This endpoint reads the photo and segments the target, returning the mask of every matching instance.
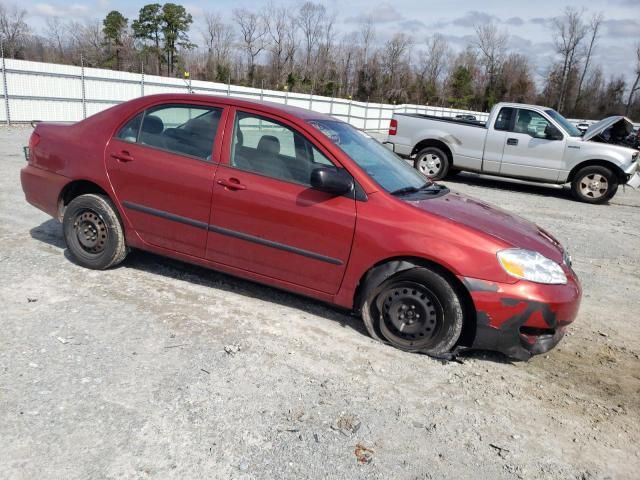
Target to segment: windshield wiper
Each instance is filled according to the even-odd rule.
[[[391,192],[391,195],[400,196],[420,192],[425,192],[436,193],[440,191],[446,187],[443,187],[434,183],[426,183],[421,187],[417,187],[409,186],[398,189]]]

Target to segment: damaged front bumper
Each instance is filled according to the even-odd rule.
[[[513,284],[503,284],[468,278],[464,279],[475,306],[477,317],[477,326],[472,348],[477,349],[499,351],[512,358],[519,360],[526,360],[535,355],[547,352],[557,345],[564,335],[567,327],[577,316],[582,293],[580,284],[574,273],[567,269],[567,285],[549,285],[523,281],[519,281]]]

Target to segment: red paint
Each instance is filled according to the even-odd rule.
[[[499,286],[496,291],[470,291],[476,310],[490,315],[492,328],[497,328],[521,307],[501,303],[505,296],[548,304],[564,326],[575,318],[580,300],[580,286],[573,272],[567,267],[568,285],[541,285],[509,277],[496,261],[497,250],[514,247],[535,250],[561,264],[562,247],[534,224],[466,196],[453,193],[419,202],[408,202],[387,193],[335,145],[306,121],[329,116],[286,106],[230,98],[194,95],[170,94],[144,97],[111,108],[72,126],[38,124],[33,138],[30,163],[22,171],[22,183],[27,201],[57,218],[61,192],[70,181],[83,180],[97,184],[109,195],[120,213],[129,245],[173,257],[279,287],[352,309],[358,284],[370,268],[392,258],[411,257],[437,263],[459,279],[479,279]],[[328,195],[305,186],[239,170],[229,165],[235,110],[269,116],[293,127],[334,163],[347,169],[366,194],[366,201]],[[140,111],[155,105],[179,102],[215,106],[224,108],[213,148],[213,162],[182,158],[178,155],[112,138],[122,125]],[[241,232],[260,239],[279,243],[336,260],[331,263],[238,238],[126,208],[124,202],[139,204],[224,229]],[[526,326],[538,326],[543,320],[533,314]]]

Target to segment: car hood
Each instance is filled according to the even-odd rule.
[[[431,214],[446,218],[492,236],[509,244],[513,247],[536,251],[558,263],[562,262],[564,249],[556,239],[535,224],[523,218],[468,196],[453,191],[440,197],[415,200],[406,199],[408,203],[419,209]]]
[[[624,123],[628,134],[632,131],[633,125],[631,121],[627,118],[620,115],[608,117],[592,125],[587,129],[582,138],[586,141],[591,139],[603,132],[617,123],[620,122]]]

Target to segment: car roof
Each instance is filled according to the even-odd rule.
[[[206,102],[214,102],[232,106],[250,108],[257,108],[267,112],[271,111],[275,113],[283,113],[306,120],[340,120],[328,115],[302,108],[273,102],[228,96],[196,94],[167,93],[169,94],[158,94],[145,96],[144,99],[151,101],[164,100],[168,102],[175,102],[173,101],[186,102],[195,100]]]

